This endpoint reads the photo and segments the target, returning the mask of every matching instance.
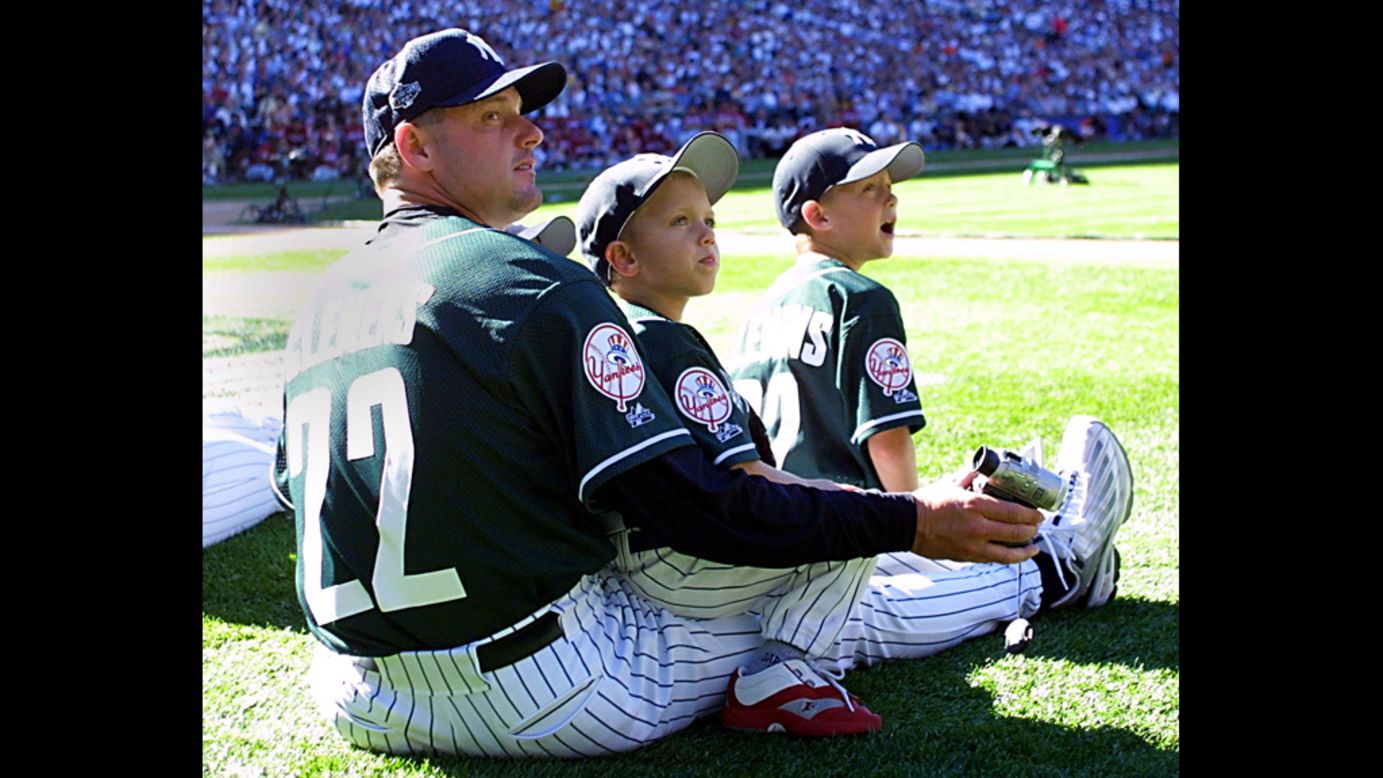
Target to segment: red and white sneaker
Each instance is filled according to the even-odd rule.
[[[880,730],[883,725],[882,719],[861,704],[856,697],[840,686],[833,677],[821,673],[802,660],[793,658],[748,675],[739,670],[731,680],[720,719],[726,727],[743,730],[786,733],[801,736],[819,736],[857,734]]]

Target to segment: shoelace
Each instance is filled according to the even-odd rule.
[[[1063,511],[1070,505],[1078,487],[1079,471],[1073,470],[1068,477],[1068,498],[1066,503],[1052,520],[1052,526],[1059,530],[1038,533],[1036,542],[1040,546],[1045,542],[1045,549],[1054,561],[1058,577],[1064,589],[1069,589],[1070,585],[1064,575],[1064,569],[1073,552],[1074,531],[1060,524],[1065,515]]]
[[[1061,525],[1064,515],[1062,511],[1058,511],[1051,521],[1053,527],[1061,527],[1061,531],[1056,532],[1054,538],[1052,532],[1040,532],[1036,540],[1040,548],[1045,541],[1045,550],[1052,558],[1063,589],[1071,588],[1064,577],[1065,559],[1072,554],[1072,540],[1073,532]],[[1034,636],[1034,630],[1028,620],[1022,617],[1023,587],[1021,565],[1014,566],[1016,590],[1015,609],[1016,616],[1005,632],[1006,649],[1012,652],[1022,652]],[[1069,476],[1068,499],[1063,509],[1069,506],[1077,488],[1078,472],[1073,470]],[[1065,555],[1058,555],[1058,549],[1064,551]]]
[[[838,681],[844,677],[844,672],[837,670],[826,670],[821,668],[811,667],[814,672],[825,680],[840,693],[848,708],[852,713],[855,709],[848,691],[843,688]]]

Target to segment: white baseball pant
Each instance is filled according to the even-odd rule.
[[[585,578],[564,598],[490,638],[447,650],[403,653],[364,661],[319,648],[311,669],[312,694],[341,734],[360,747],[396,754],[444,753],[493,756],[582,757],[632,750],[680,730],[700,717],[720,710],[731,675],[757,651],[765,638],[757,613],[741,611],[702,620],[680,616],[643,598],[621,571],[612,566]],[[933,578],[916,574],[873,577],[863,589],[863,598],[828,609],[783,607],[797,594],[779,585],[763,601],[783,601],[778,610],[821,619],[792,625],[801,634],[826,624],[840,624],[824,653],[814,659],[829,669],[844,669],[896,658],[924,656],[984,633],[1017,614],[1017,576],[1022,572],[1024,614],[1035,611],[1040,591],[1037,569],[1030,561],[1021,566],[986,565]],[[562,635],[531,655],[490,672],[481,671],[478,646],[521,629],[550,610],[560,614]],[[814,578],[805,571],[788,571],[787,581],[833,581],[835,585],[808,591],[845,591],[852,578],[842,570],[858,571],[870,565],[821,563],[824,574]],[[779,634],[792,637],[785,620]]]
[[[270,485],[270,474],[282,421],[274,415],[254,415],[232,401],[206,401],[203,410],[203,542],[204,548],[252,527],[282,508],[276,500]]]
[[[846,561],[817,563],[790,569],[769,569],[718,564],[662,548],[630,554],[621,536],[616,564],[623,570],[632,588],[645,598],[683,617],[714,617],[742,610],[762,614],[762,636],[795,646],[823,667],[841,671],[887,659],[925,656],[995,630],[1005,622],[1037,612],[1043,587],[1035,561],[1014,565],[940,562],[906,552]]]
[[[681,618],[640,598],[612,566],[582,579],[565,597],[493,637],[447,650],[404,653],[363,661],[319,647],[310,670],[312,695],[344,737],[363,748],[398,754],[444,753],[493,756],[580,757],[632,750],[679,730],[721,708],[730,677],[762,643],[758,617],[743,612],[706,620]],[[489,672],[482,672],[477,647],[523,627],[550,610],[560,613],[562,636],[528,656]]]

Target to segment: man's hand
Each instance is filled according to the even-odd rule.
[[[1036,534],[1036,526],[1045,518],[1037,510],[982,494],[968,491],[950,483],[941,482],[929,485],[913,493],[917,511],[917,529],[912,551],[928,558],[1013,564],[1032,558],[1038,551],[1037,547],[1011,548],[998,543],[1019,543],[1030,539]]]

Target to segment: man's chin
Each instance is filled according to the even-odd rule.
[[[540,190],[536,186],[522,191],[516,194],[511,204],[514,210],[522,216],[525,216],[534,211],[543,204],[543,197]]]

